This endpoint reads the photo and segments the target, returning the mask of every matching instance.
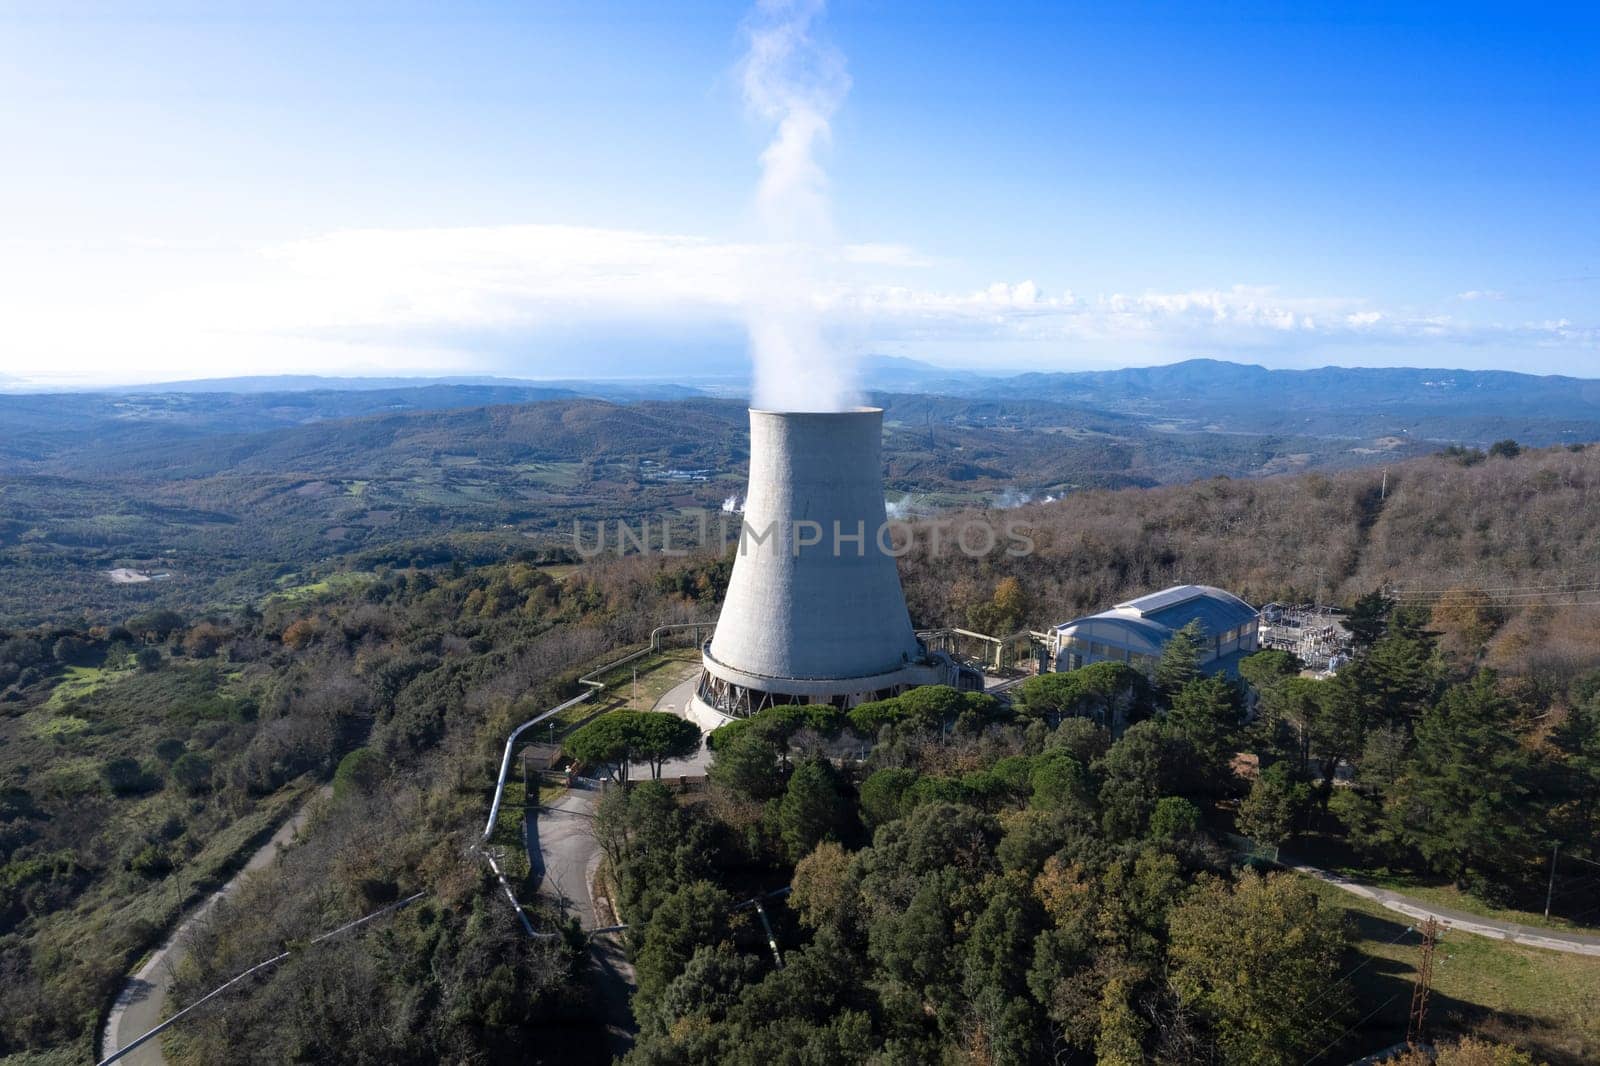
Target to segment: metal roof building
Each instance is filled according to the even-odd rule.
[[[1121,603],[1108,610],[1058,625],[1053,630],[1053,659],[1058,672],[1098,662],[1124,662],[1147,671],[1152,670],[1171,636],[1182,627],[1198,620],[1209,638],[1201,653],[1201,668],[1208,673],[1235,673],[1239,658],[1259,650],[1259,613],[1239,597],[1210,585],[1179,585]]]

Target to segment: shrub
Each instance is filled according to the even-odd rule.
[[[152,790],[158,783],[152,776],[146,773],[135,759],[128,757],[121,757],[108,760],[102,764],[100,772],[102,779],[114,794],[125,795]]]
[[[186,752],[174,761],[171,768],[172,780],[191,794],[202,792],[210,788],[211,771],[212,767],[209,759],[197,752]]]
[[[352,751],[341,760],[333,777],[333,793],[336,800],[352,795],[364,795],[372,793],[383,779],[385,766],[382,758],[370,748],[363,747]]]

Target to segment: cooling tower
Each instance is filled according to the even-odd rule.
[[[696,702],[720,715],[742,717],[776,703],[832,703],[840,707],[890,695],[913,685],[946,681],[950,662],[929,657],[914,635],[885,528],[881,451],[882,409],[862,408],[838,413],[750,411],[751,440],[749,480],[740,542],[723,608],[713,636],[702,651],[704,668]]]

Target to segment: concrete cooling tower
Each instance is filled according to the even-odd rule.
[[[946,655],[929,655],[913,633],[888,536],[882,482],[882,409],[862,408],[837,413],[750,411],[751,440],[749,480],[739,546],[723,608],[712,639],[703,647],[703,671],[692,711],[707,726],[777,704],[828,703],[841,707],[892,695],[914,685],[968,680]]]

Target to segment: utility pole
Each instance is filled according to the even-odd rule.
[[[1414,1048],[1421,1042],[1424,1025],[1427,1001],[1430,993],[1435,949],[1439,932],[1439,922],[1430,916],[1421,926],[1423,941],[1420,947],[1421,957],[1417,976],[1414,986],[1407,1036],[1407,1044]]]
[[[1386,501],[1387,489],[1387,468],[1383,468],[1380,496],[1380,501]]]
[[[1556,875],[1557,861],[1559,846],[1559,840],[1553,844],[1550,871],[1546,903],[1544,910],[1544,915],[1547,919],[1550,915],[1554,883]]]

